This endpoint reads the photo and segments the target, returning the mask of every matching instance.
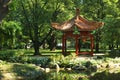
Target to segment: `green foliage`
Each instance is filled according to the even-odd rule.
[[[24,53],[20,51],[16,51],[12,50],[13,51],[9,50],[11,51],[8,50],[6,51],[0,51],[0,59],[5,61],[14,62],[21,62],[21,59]]]
[[[90,79],[88,80],[119,80],[120,76],[119,77],[120,73],[111,73],[107,71],[103,71],[103,72],[95,74],[94,76],[90,77]]]
[[[4,71],[7,70],[6,71],[14,73],[16,77],[17,76],[22,77],[22,79],[28,80],[41,79],[39,80],[46,79],[56,79],[60,80],[62,79],[71,80],[75,79],[90,80],[95,80],[99,79],[104,80],[109,79],[109,77],[114,77],[111,75],[113,75],[117,76],[116,80],[119,78],[119,73],[115,73],[105,72],[98,73],[94,75],[90,75],[90,74],[94,67],[96,70],[95,66],[97,65],[101,65],[99,66],[106,64],[104,65],[111,63],[115,63],[115,64],[120,62],[120,58],[107,58],[105,57],[98,59],[94,56],[95,57],[77,57],[73,54],[70,55],[65,57],[62,55],[55,55],[51,57],[41,56],[31,56],[31,53],[34,51],[24,50],[8,50],[6,51],[0,51],[0,70]],[[54,73],[51,72],[47,74],[42,73],[39,69],[41,68],[39,67],[43,67],[45,68],[50,67],[50,65],[52,62],[52,65],[58,64],[59,66],[60,67],[65,68],[66,71],[63,71],[58,73],[54,72]],[[72,69],[76,67],[79,68],[83,68],[80,66],[83,66],[87,72],[86,73],[79,70],[76,70],[76,72],[72,71],[68,71],[67,68],[71,68]],[[49,54],[50,52],[46,50],[42,50],[44,53],[45,54],[47,55],[47,51]],[[11,64],[7,62],[6,61],[13,62]],[[52,54],[52,55],[57,53],[57,51],[53,53]],[[2,73],[0,73],[0,76],[2,76]],[[25,64],[20,64],[20,63],[24,63]],[[4,60],[6,60],[5,61],[1,61]],[[111,80],[114,78],[110,79],[110,80]],[[6,69],[5,70],[4,70],[2,69]],[[4,66],[4,68],[2,67]],[[105,76],[103,77],[101,76]],[[35,66],[36,65],[38,66]],[[106,70],[106,67],[105,68]],[[90,77],[87,77],[88,76]]]
[[[48,80],[79,80],[80,74],[79,73],[75,73],[72,71],[61,71],[58,73],[54,72],[48,73],[48,74],[47,78],[48,76]],[[86,75],[81,73],[81,75],[85,76]]]
[[[112,18],[106,18],[105,23],[105,25],[102,30],[103,30],[102,35],[103,33],[102,38],[102,42],[105,44],[109,45],[113,45],[114,47],[112,48],[114,48],[118,45],[120,44],[119,38],[120,40],[119,36],[120,37],[119,35],[120,33],[119,23],[120,19],[118,18],[114,18],[110,17]]]
[[[22,31],[21,33],[22,29],[20,26],[20,23],[15,21],[8,21],[10,22],[3,21],[3,22],[0,26],[2,36],[1,39],[1,45],[2,47],[15,48],[15,43],[20,39],[18,39],[21,35],[22,37]],[[6,45],[8,46],[3,46]]]
[[[79,14],[81,15],[87,19],[90,20],[98,21],[102,21],[105,22],[105,26],[101,29],[94,31],[95,33],[95,44],[100,43],[100,45],[104,45],[105,47],[109,45],[113,45],[115,46],[120,44],[119,37],[120,32],[119,28],[120,16],[119,18],[120,12],[120,1],[118,0],[50,0],[52,1],[44,0],[14,0],[10,3],[9,8],[9,13],[0,28],[0,34],[1,38],[0,41],[0,47],[11,48],[16,48],[23,47],[22,45],[26,44],[29,40],[32,40],[34,43],[34,41],[41,46],[47,39],[48,43],[51,37],[51,33],[48,32],[53,32],[54,35],[55,33],[55,37],[56,39],[61,38],[62,34],[60,31],[55,31],[51,29],[51,27],[50,23],[53,22],[58,22],[62,23],[64,21],[68,20],[74,16],[75,14],[75,10],[76,8],[80,8],[81,13]],[[23,38],[26,37],[28,38]]]
[[[83,16],[89,19],[96,20],[104,19],[103,18],[106,15],[110,16],[108,15],[118,16],[119,9],[117,8],[118,2],[118,0],[112,1],[114,0],[102,0],[104,1],[98,0],[64,0],[50,0],[52,1],[44,0],[14,0],[10,5],[10,10],[9,14],[6,19],[7,20],[15,20],[15,22],[23,24],[22,25],[23,29],[24,30],[20,32],[23,33],[24,33],[25,36],[29,36],[29,39],[33,39],[35,42],[35,36],[38,36],[39,37],[37,41],[42,42],[44,38],[50,30],[50,22],[62,22],[67,20],[71,18],[75,15],[75,8],[80,8],[81,10],[81,14],[83,14]],[[56,31],[54,34],[59,37],[61,34],[60,32]],[[112,4],[112,8],[111,6]],[[11,26],[10,24],[9,26]],[[103,9],[104,8],[106,9]],[[101,17],[102,16],[102,19]],[[36,34],[37,32],[37,35]],[[12,35],[11,36],[12,38]]]
[[[25,55],[25,51],[23,50],[9,50],[5,51],[1,51],[0,54],[0,60],[2,60],[10,62],[20,63],[24,63],[28,64],[26,63],[38,65],[42,67],[47,67],[51,61],[51,59],[46,57],[36,57],[32,56],[34,57],[30,56],[32,57]]]
[[[36,68],[36,66],[29,65],[28,67],[28,65],[14,64],[12,69],[13,70],[11,71],[16,73],[16,76],[21,76],[25,79],[29,79],[27,80],[31,79],[29,80],[34,79],[40,76],[43,76],[43,74],[40,70],[39,72],[39,69]],[[14,67],[15,67],[15,68],[14,69]]]
[[[43,80],[41,79],[45,77],[42,76],[45,76],[44,72],[41,71],[40,68],[34,65],[28,64],[13,63],[10,63],[3,61],[0,60],[0,71],[1,69],[0,74],[0,79],[4,79],[2,80],[6,79],[19,80],[19,79],[26,80],[34,80],[38,79]],[[9,74],[9,76],[4,76],[2,75],[6,74],[4,75]]]
[[[113,49],[109,52],[109,56],[115,58],[116,57],[120,57],[120,49]]]
[[[37,57],[30,57],[32,58],[28,58],[26,62],[27,63],[29,63],[37,65],[43,67],[48,67],[48,66],[51,61],[51,59],[46,57],[39,57],[41,58]]]

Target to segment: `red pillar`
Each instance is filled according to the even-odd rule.
[[[79,43],[78,41],[79,52],[80,54],[80,50],[81,46],[80,39],[78,39]]]
[[[65,55],[65,35],[63,33],[62,40],[62,54]]]
[[[67,51],[66,47],[66,43],[67,35],[65,34],[63,34],[62,39],[62,54],[65,55],[66,55]]]
[[[79,51],[78,44],[78,36],[76,36],[75,40],[76,38],[76,46],[75,44],[76,48],[76,55],[78,55],[78,49]]]
[[[65,47],[64,45],[65,53],[66,55],[67,53],[67,49],[66,45],[67,47],[66,43],[67,37],[66,35],[64,38],[64,43]]]
[[[93,36],[91,34],[90,38],[91,44],[91,51],[90,55],[93,56],[93,52],[94,44]]]

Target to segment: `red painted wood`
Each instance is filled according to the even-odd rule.
[[[65,55],[65,51],[64,46],[65,48],[64,39],[64,35],[63,33],[62,40],[62,54]]]
[[[67,31],[63,34],[62,41],[62,53],[64,56],[67,52],[67,48],[65,47],[67,47],[66,42],[68,37],[73,38],[74,38],[76,42],[75,44],[76,52],[75,50],[76,54],[76,55],[81,54],[86,54],[93,55],[93,50],[94,46],[93,35],[89,32],[91,31],[80,31],[80,34],[73,34],[73,31]],[[79,52],[78,38],[79,39],[84,39],[81,37],[90,37],[90,47],[91,51],[89,52]]]
[[[75,46],[76,44],[76,55],[78,55],[78,49],[79,51],[78,44],[78,36],[77,35],[75,39],[77,40],[75,40],[76,42]]]

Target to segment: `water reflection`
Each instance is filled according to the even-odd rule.
[[[65,70],[61,70],[58,72],[55,70],[50,71],[52,72],[46,73],[47,80],[81,80],[79,79],[80,77],[85,78],[91,75],[91,72],[85,71],[78,72],[76,71],[71,71],[73,70],[69,71]]]

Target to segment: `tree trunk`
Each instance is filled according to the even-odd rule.
[[[36,41],[34,44],[34,52],[35,50],[34,55],[40,55],[39,50],[39,42]]]
[[[46,45],[45,47],[46,42],[45,41],[42,45],[42,48],[45,49],[46,49]]]
[[[114,49],[114,45],[112,44],[110,44],[109,47],[110,50]]]
[[[98,52],[99,52],[99,42],[96,42],[96,44],[95,51]]]
[[[39,35],[38,28],[37,24],[34,24],[34,29],[35,27],[34,32],[34,48],[35,52],[34,55],[41,55],[39,52],[39,45],[40,47],[39,42],[40,44],[39,39]]]
[[[55,38],[55,35],[53,33],[51,36],[50,42],[51,42],[49,46],[50,50],[52,51],[56,49],[56,46],[57,42]]]
[[[7,15],[9,10],[8,9],[8,4],[10,0],[0,0],[0,21]]]
[[[116,48],[119,49],[119,45],[117,43]]]
[[[99,31],[98,31],[95,36],[96,38],[95,51],[95,52],[99,52],[99,46],[100,40]]]

